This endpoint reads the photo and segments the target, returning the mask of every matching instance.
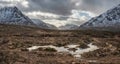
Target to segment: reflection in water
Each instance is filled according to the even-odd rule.
[[[80,58],[82,56],[80,55],[86,52],[94,51],[95,50],[99,48],[91,43],[87,45],[89,46],[89,48],[83,49],[78,46],[80,45],[67,45],[65,48],[64,46],[60,47],[55,46],[51,45],[43,46],[33,46],[29,48],[26,48],[30,51],[31,51],[35,50],[39,48],[49,48],[47,47],[52,48],[53,48],[57,50],[57,52],[64,52],[72,54],[74,57]],[[75,51],[69,50],[72,48],[77,49]]]

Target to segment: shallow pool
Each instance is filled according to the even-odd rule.
[[[55,48],[53,49],[57,50],[57,52],[61,52],[66,53],[64,52],[72,54],[74,57],[79,58],[82,56],[80,55],[86,52],[94,51],[95,50],[99,48],[91,43],[87,45],[89,46],[89,48],[83,49],[78,46],[80,45],[70,45],[59,47],[51,45],[43,46],[33,46],[29,48],[26,48],[30,51],[31,51],[35,50],[39,48],[49,48],[47,47],[51,48]],[[74,48],[76,50],[74,51],[69,49]]]

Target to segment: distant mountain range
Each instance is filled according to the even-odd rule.
[[[0,24],[8,24],[19,25],[30,26],[34,26],[46,29],[56,29],[58,28],[53,25],[49,24],[37,19],[34,19],[32,20],[26,16],[16,7],[3,7],[5,8],[1,8],[0,11]]]
[[[79,28],[79,26],[72,24],[67,24],[63,26],[60,26],[59,29],[61,30],[74,30]]]
[[[91,19],[87,22],[83,24],[79,27],[76,25],[72,24],[68,24],[64,26],[61,26],[58,28],[55,26],[44,22],[38,19],[32,19],[32,20],[26,16],[16,7],[5,7],[0,9],[0,24],[8,24],[21,25],[30,26],[34,26],[46,29],[53,29],[68,30],[74,30],[78,28],[83,29],[90,29],[101,30],[116,31],[120,31],[119,28],[120,30],[120,3],[119,5],[113,8],[98,16]]]
[[[48,29],[57,29],[57,27],[53,25],[46,23],[41,20],[37,19],[32,19],[33,23],[37,25],[36,26],[41,28]]]
[[[117,31],[119,30],[120,32],[120,3],[119,5],[115,7],[112,9],[111,9],[104,13],[98,16],[91,19],[87,22],[80,26],[80,29],[90,29],[103,30],[114,31],[112,30]]]

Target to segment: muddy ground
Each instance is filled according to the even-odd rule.
[[[69,30],[64,31],[54,30],[43,29],[32,27],[21,26],[9,25],[0,25],[0,64],[120,64],[120,32],[115,32],[101,31],[83,30]],[[28,48],[32,46],[37,46],[52,45],[60,47],[61,46],[65,46],[71,44],[76,44],[80,45],[81,48],[87,48],[87,44],[90,44],[88,43],[92,43],[95,45],[99,47],[99,49],[89,52],[84,53],[81,58],[76,58],[71,55],[72,54],[66,53],[59,53],[53,49],[38,49],[33,51],[29,51],[25,48]]]

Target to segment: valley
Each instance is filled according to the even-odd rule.
[[[18,1],[12,0],[3,0],[1,1],[0,2],[0,64],[120,64],[120,11],[120,1],[117,0],[113,1],[108,0],[102,1],[104,0],[99,1],[95,0],[46,0],[16,0]],[[113,6],[116,5],[118,6]]]
[[[0,24],[0,64],[119,64],[120,62],[120,32],[99,31],[87,30],[57,30],[43,29],[35,27],[20,26],[14,25],[8,25]],[[55,49],[56,47],[61,48],[59,47],[69,48],[70,51],[76,51],[76,48],[85,50],[83,49],[91,48],[87,45],[91,44],[99,48],[96,49],[91,51],[88,51],[82,54],[81,55],[80,53],[81,57],[77,58],[72,55],[72,54],[65,52],[57,52],[59,51]],[[51,45],[54,47],[44,47],[46,48],[41,47],[31,51],[28,50],[28,48],[35,46],[48,46]],[[78,46],[73,46],[76,45]]]

